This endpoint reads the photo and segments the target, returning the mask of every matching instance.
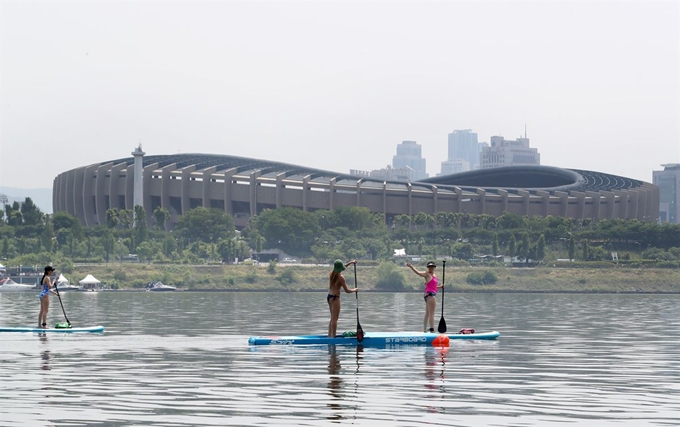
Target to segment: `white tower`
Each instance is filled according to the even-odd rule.
[[[142,150],[141,142],[138,147],[131,153],[134,157],[134,169],[133,204],[133,208],[138,205],[143,207],[143,156],[146,154]]]

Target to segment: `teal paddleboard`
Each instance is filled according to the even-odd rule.
[[[62,328],[48,328],[26,327],[0,327],[0,332],[14,332],[33,333],[31,332],[40,333],[100,333],[104,331],[104,326],[93,326],[91,327],[84,327]]]

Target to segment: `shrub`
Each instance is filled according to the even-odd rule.
[[[377,269],[377,280],[375,285],[375,289],[395,291],[403,291],[406,287],[406,281],[403,273],[391,260],[380,264]]]
[[[245,278],[246,282],[252,284],[256,283],[257,279],[257,273],[254,268],[250,268],[248,272],[246,273]]]
[[[272,274],[272,275],[276,273],[276,269],[277,261],[275,260],[271,260],[268,265],[267,269],[267,273]]]
[[[587,283],[586,279],[582,278],[580,279],[579,279],[578,283],[581,284],[585,284]]]
[[[478,285],[484,285],[495,284],[497,281],[497,275],[492,271],[486,270],[482,272],[474,272],[467,275],[466,280],[467,284]]]
[[[227,281],[228,285],[233,286],[235,285],[235,281],[233,277],[230,277]]]
[[[288,285],[296,282],[297,280],[297,276],[296,278],[295,271],[291,268],[284,268],[281,273],[277,278],[278,281],[283,285]]]
[[[121,282],[125,282],[127,279],[127,275],[124,269],[119,269],[114,272],[113,277],[116,281]]]

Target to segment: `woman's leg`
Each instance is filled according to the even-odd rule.
[[[41,307],[39,315],[39,326],[42,326],[43,323],[46,323],[48,308],[49,310],[49,297],[50,296],[46,295],[42,297],[40,301]]]
[[[425,300],[425,304],[426,308],[423,320],[423,331],[426,332],[427,332],[427,324],[429,317],[429,307],[428,302],[431,298],[432,297],[427,297]]]
[[[41,297],[40,302],[40,309],[38,317],[38,327],[41,327],[42,323],[43,311],[43,298],[45,297]]]
[[[428,317],[430,328],[430,329],[434,329],[434,314],[436,310],[436,297],[432,296],[428,299],[427,303],[429,318]]]
[[[329,323],[328,333],[328,337],[332,338],[336,336],[337,332],[337,325],[339,317],[340,309],[340,298],[333,298],[328,302],[331,316]]]

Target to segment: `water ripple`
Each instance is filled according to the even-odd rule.
[[[677,296],[561,295],[455,295],[447,300],[447,323],[451,329],[471,326],[480,331],[496,329],[504,334],[498,342],[454,341],[448,349],[415,346],[392,349],[362,349],[327,346],[299,347],[248,347],[247,335],[324,332],[328,314],[321,294],[219,294],[181,293],[161,295],[148,294],[104,293],[97,295],[68,294],[63,300],[70,319],[81,326],[104,324],[108,328],[105,334],[77,335],[0,334],[0,426],[144,426],[289,425],[315,426],[327,424],[424,426],[448,426],[653,425],[680,425],[680,317]],[[417,294],[371,294],[363,297],[362,324],[365,330],[418,330],[422,317],[422,303]],[[34,322],[35,299],[20,295],[0,295],[0,325],[16,326]],[[354,323],[352,299],[345,299],[340,328],[352,329]],[[59,321],[60,312],[51,310],[50,321]]]

